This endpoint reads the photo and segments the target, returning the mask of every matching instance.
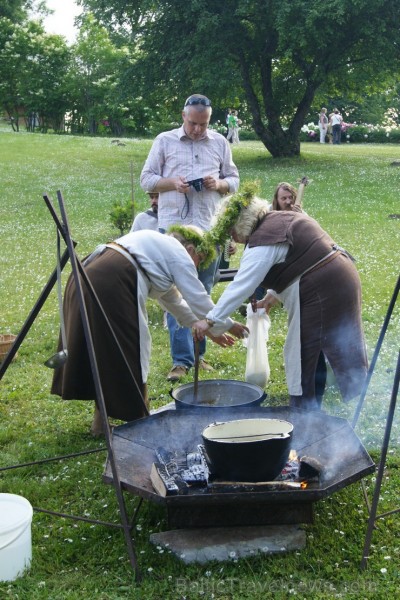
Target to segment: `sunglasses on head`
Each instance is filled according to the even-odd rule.
[[[208,98],[204,97],[199,97],[193,96],[195,97],[190,97],[186,100],[185,104],[185,108],[186,106],[199,105],[203,105],[207,107],[211,107],[211,102]]]

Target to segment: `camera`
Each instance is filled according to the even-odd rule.
[[[190,185],[193,186],[196,191],[199,192],[202,190],[203,184],[203,178],[199,178],[186,182]]]

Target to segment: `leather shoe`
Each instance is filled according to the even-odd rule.
[[[214,369],[208,362],[203,359],[200,359],[199,363],[199,367],[204,370],[209,372],[214,371]]]
[[[167,380],[170,381],[175,382],[173,381],[178,381],[187,374],[189,369],[186,367],[182,365],[175,365],[168,374],[167,376]]]

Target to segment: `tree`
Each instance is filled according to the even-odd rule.
[[[162,94],[166,89],[174,99],[198,90],[220,100],[231,97],[232,92],[244,95],[256,133],[274,157],[300,155],[300,132],[317,92],[345,91],[349,85],[355,94],[366,88],[384,84],[387,76],[399,70],[400,3],[396,0],[333,0],[327,5],[321,0],[226,0],[222,3],[214,0],[159,0],[155,2],[148,0],[80,0],[83,7],[90,7],[98,19],[117,35],[129,32],[133,44],[141,48],[142,58],[138,66],[146,73],[148,86],[157,84]]]
[[[19,131],[19,119],[24,116],[29,130],[39,126],[44,130],[51,126],[58,131],[61,127],[63,117],[69,103],[66,90],[65,80],[70,60],[68,47],[61,36],[47,35],[39,22],[31,21],[16,24],[6,18],[0,18],[0,104],[9,116],[11,124],[14,130]]]
[[[73,85],[75,96],[73,111],[73,130],[95,134],[99,132],[99,128],[106,123],[114,135],[121,135],[123,127],[123,120],[128,110],[120,100],[121,95],[120,82],[124,70],[129,64],[129,55],[124,48],[117,48],[110,39],[106,29],[97,22],[90,13],[84,17],[76,43],[73,49],[74,55],[74,66]]]

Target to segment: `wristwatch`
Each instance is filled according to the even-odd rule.
[[[208,324],[210,328],[214,326],[215,322],[210,319],[206,318],[205,320],[207,324]]]

